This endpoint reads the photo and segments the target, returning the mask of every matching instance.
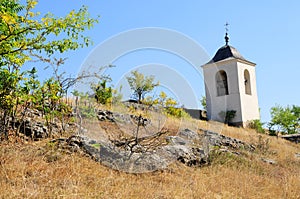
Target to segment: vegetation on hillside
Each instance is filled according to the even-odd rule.
[[[29,109],[38,109],[42,111],[47,124],[51,123],[54,116],[56,117],[64,113],[68,114],[69,107],[60,100],[66,95],[67,90],[74,82],[75,78],[63,78],[55,69],[54,76],[50,77],[43,82],[39,81],[37,74],[38,67],[36,61],[49,64],[56,68],[64,64],[64,59],[54,57],[69,50],[75,50],[90,45],[91,41],[89,37],[85,36],[84,31],[92,27],[98,20],[89,17],[88,9],[84,6],[78,11],[73,10],[64,17],[56,17],[52,14],[48,13],[43,16],[34,10],[38,2],[37,0],[27,0],[23,6],[19,0],[2,0],[0,3],[0,54],[1,58],[0,63],[0,108],[1,136],[4,132],[6,139],[8,130],[22,117],[23,119]],[[27,70],[22,67],[26,64],[28,66],[33,65],[31,70]]]
[[[284,134],[291,134],[300,133],[300,106],[296,106],[296,105],[284,107],[277,105],[271,108],[271,116],[272,118],[269,124],[269,128],[271,132],[280,132]]]
[[[127,78],[128,84],[129,82],[130,87],[133,91],[133,97],[139,102],[137,103],[141,103],[147,93],[151,92],[155,87],[159,85],[159,82],[154,83],[154,76],[143,76],[145,75],[141,73],[136,70],[131,72],[131,76],[128,76]]]
[[[189,167],[174,162],[168,169],[151,173],[135,174],[129,174],[118,171],[112,170],[79,153],[70,153],[57,148],[47,140],[35,142],[13,144],[9,143],[2,143],[0,150],[0,182],[1,186],[0,195],[4,198],[14,198],[18,197],[27,198],[45,198],[49,197],[74,198],[174,198],[263,198],[299,198],[298,186],[300,188],[300,160],[294,155],[300,152],[299,146],[290,142],[265,135],[259,135],[253,130],[224,126],[220,123],[193,120],[191,124],[184,122],[185,127],[197,126],[202,129],[216,130],[218,126],[222,125],[222,134],[248,142],[257,146],[257,150],[253,153],[241,150],[240,155],[227,153],[214,153],[210,160],[210,164],[205,167]],[[173,119],[166,127],[170,130],[181,121]],[[274,160],[276,164],[263,163],[262,158],[266,158]]]

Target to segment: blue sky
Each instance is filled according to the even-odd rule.
[[[299,55],[300,37],[300,1],[255,1],[239,1],[235,0],[219,1],[208,1],[193,0],[189,1],[159,0],[144,1],[138,0],[128,0],[124,1],[118,0],[103,1],[87,0],[40,0],[37,9],[43,13],[51,12],[58,16],[63,16],[73,9],[77,10],[83,5],[87,5],[92,17],[100,14],[100,21],[94,28],[86,33],[94,40],[94,45],[65,55],[68,59],[64,69],[69,73],[75,75],[79,72],[84,61],[97,46],[113,36],[129,30],[148,27],[156,27],[176,31],[192,39],[203,48],[209,57],[213,57],[219,47],[224,46],[224,23],[229,22],[229,44],[235,47],[247,59],[257,64],[256,69],[258,96],[261,112],[262,122],[270,121],[270,108],[276,104],[285,105],[299,104],[300,94],[297,80],[299,79],[300,67],[298,59]],[[142,52],[138,51],[126,54],[114,61],[116,68],[106,72],[119,80],[122,74],[126,74],[134,68],[152,63],[160,64],[171,67],[185,78],[200,98],[204,93],[202,75],[197,76],[192,66],[184,60],[179,57],[163,51],[147,49]]]

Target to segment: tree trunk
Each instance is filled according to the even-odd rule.
[[[142,93],[138,93],[138,103],[141,104],[142,97]]]

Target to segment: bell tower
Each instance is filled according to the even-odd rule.
[[[260,118],[256,85],[256,81],[255,68],[256,64],[247,60],[233,47],[228,44],[229,41],[227,25],[226,24],[225,45],[218,49],[214,57],[207,63],[202,66],[204,74],[207,108],[207,116],[209,120],[224,122],[225,118],[225,113],[228,111],[235,111],[235,117],[229,122],[233,125],[246,127],[249,121]]]

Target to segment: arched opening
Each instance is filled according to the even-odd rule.
[[[216,80],[217,92],[217,96],[222,96],[227,95],[229,94],[228,89],[227,75],[225,71],[223,70],[222,70],[216,73]]]
[[[251,95],[251,87],[250,74],[248,70],[246,69],[244,72],[244,80],[245,90],[245,94]]]

